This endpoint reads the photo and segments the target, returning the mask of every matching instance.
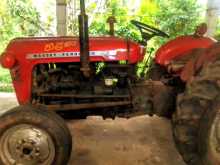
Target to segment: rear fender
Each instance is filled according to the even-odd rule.
[[[167,67],[171,62],[173,60],[184,56],[189,54],[193,49],[202,49],[207,48],[214,44],[215,42],[217,42],[212,39],[207,37],[201,37],[190,35],[188,36],[182,36],[168,42],[159,48],[157,52],[156,53],[155,62],[160,65],[165,66]]]
[[[183,69],[180,76],[183,82],[184,81],[190,81],[196,74],[197,73],[204,67],[209,63],[215,61],[218,57],[219,59],[220,51],[220,42],[218,42],[214,44],[207,49],[206,49],[200,53],[200,55],[195,58],[190,59],[186,64]]]

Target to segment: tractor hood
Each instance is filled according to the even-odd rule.
[[[80,46],[78,37],[51,37],[49,38],[21,38],[15,39],[11,41],[1,59],[3,67],[11,68],[15,62],[14,59],[20,63],[25,63],[28,61],[32,61],[33,63],[68,62],[80,62]],[[144,49],[138,44],[134,42],[127,40],[115,37],[91,37],[89,41],[90,49],[89,47],[90,59],[91,62],[98,62],[103,61],[101,62],[116,61],[127,61],[130,63],[136,63],[143,59],[144,53]]]

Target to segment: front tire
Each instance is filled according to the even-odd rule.
[[[67,127],[62,119],[54,113],[52,113],[42,109],[38,109],[31,106],[19,106],[6,113],[0,117],[0,164],[4,164],[11,165],[16,164],[31,165],[29,164],[36,165],[40,164],[43,165],[62,165],[67,164],[71,153],[72,147],[72,139]]]

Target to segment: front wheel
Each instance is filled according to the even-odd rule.
[[[72,139],[67,127],[62,119],[54,113],[49,112],[45,110],[35,108],[31,106],[21,106],[13,109],[0,117],[0,164],[11,165],[17,164],[28,165],[39,165],[37,164],[46,165],[62,165],[67,164],[69,159],[72,148]]]

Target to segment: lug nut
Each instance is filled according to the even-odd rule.
[[[37,137],[41,137],[41,133],[39,131],[37,134]]]
[[[14,160],[13,165],[17,165],[17,162],[15,161]]]
[[[38,151],[36,154],[35,152],[35,156],[38,156],[36,157],[40,156],[40,154]]]

